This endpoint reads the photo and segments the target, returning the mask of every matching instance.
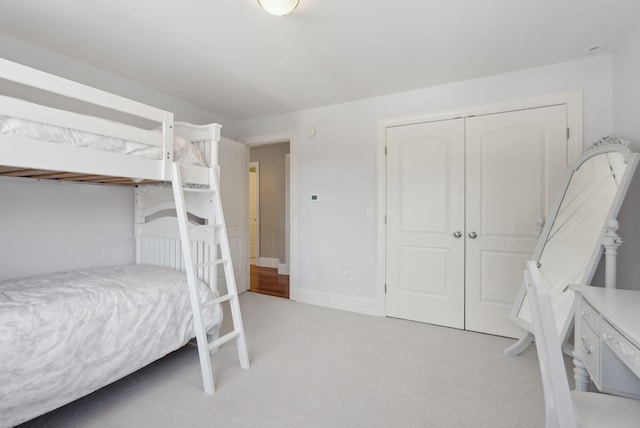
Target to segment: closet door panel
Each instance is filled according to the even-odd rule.
[[[466,252],[465,329],[510,337],[519,337],[523,332],[509,320],[508,316],[521,285],[524,262],[532,256],[536,241],[536,221],[547,214],[567,167],[566,109],[564,105],[466,118],[466,150],[467,156],[466,215],[467,239]]]
[[[470,156],[481,156],[480,163],[469,167],[474,168],[481,167],[481,171],[471,171],[470,175],[480,175],[480,182],[473,186],[479,188],[479,194],[470,195],[479,205],[482,236],[523,236],[530,239],[533,226],[537,217],[543,216],[542,185],[543,181],[541,164],[543,166],[544,138],[543,130],[521,130],[510,132],[498,132],[485,135],[476,150],[470,149]]]
[[[397,146],[400,165],[399,176],[400,183],[401,227],[403,231],[412,232],[429,232],[442,233],[447,230],[448,220],[447,188],[448,178],[448,171],[447,158],[449,153],[447,140],[435,140],[428,142],[421,140],[406,141]]]
[[[464,137],[463,119],[387,128],[387,315],[407,319],[460,328],[464,327],[464,239],[454,237],[456,230],[463,234],[464,218]]]
[[[499,305],[507,304],[511,304],[517,295],[513,293],[512,281],[518,282],[522,280],[523,271],[520,267],[522,264],[531,259],[531,253],[511,251],[507,252],[499,251],[483,251],[480,256],[481,258],[480,265],[485,268],[480,271],[481,276],[480,280],[481,288],[480,292],[482,301]],[[507,282],[503,278],[508,278]]]

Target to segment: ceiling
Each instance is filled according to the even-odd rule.
[[[254,0],[0,0],[0,31],[103,70],[147,86],[233,120],[254,118],[410,90],[586,57],[585,47],[604,42],[608,48],[595,54],[613,53],[633,28],[640,24],[640,0],[395,0],[301,0],[298,8],[288,17],[274,17],[264,12]]]

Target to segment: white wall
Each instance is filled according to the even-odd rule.
[[[0,248],[0,280],[64,270],[135,263],[133,229],[133,188],[19,180],[2,178],[0,182],[0,199],[2,203],[0,210],[0,234],[2,238]]]
[[[614,130],[618,135],[640,144],[640,29],[639,25],[630,35],[625,43],[615,54],[613,58],[613,86],[614,102],[613,106],[614,122]]]
[[[614,133],[640,146],[640,25],[630,35],[624,45],[614,54],[613,63],[613,95]],[[637,223],[640,218],[640,172],[637,172],[634,181],[624,202],[619,216],[620,228],[619,232],[624,242],[619,251],[618,268],[618,283],[621,288],[626,288],[640,290],[640,264],[638,260],[640,253],[640,228]]]
[[[376,219],[366,219],[366,209],[376,209],[377,147],[377,122],[384,119],[445,111],[469,106],[582,89],[584,96],[584,128],[585,144],[612,132],[611,56],[607,55],[516,72],[343,104],[301,111],[295,113],[240,122],[241,138],[290,131],[295,132],[295,177],[297,202],[297,264],[293,280],[306,300],[343,308],[367,312],[376,296]],[[318,133],[312,138],[307,137],[306,130],[314,126]],[[319,203],[309,202],[312,194],[319,195]]]

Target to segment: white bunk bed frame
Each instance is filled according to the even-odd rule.
[[[174,122],[172,113],[0,58],[0,79],[17,83],[156,123],[160,125],[160,130],[148,130],[125,124],[5,97],[0,98],[0,115],[13,117],[154,146],[162,148],[162,159],[154,159],[38,140],[29,138],[0,134],[0,175],[43,178],[110,184],[134,184],[142,182],[171,182],[174,190],[158,185],[146,191],[144,186],[137,187],[135,204],[136,264],[148,264],[186,271],[205,391],[210,394],[214,391],[213,377],[209,352],[215,350],[224,342],[236,339],[241,367],[248,368],[249,364],[228,243],[219,193],[218,145],[220,138],[220,124],[198,126]],[[211,289],[217,292],[217,267],[223,265],[229,294],[216,299],[215,304],[229,300],[235,329],[230,333],[210,343],[207,339],[202,320],[203,307],[197,299],[196,277],[208,284]],[[174,163],[174,133],[194,143],[204,156],[206,167]],[[146,221],[149,216],[166,209],[175,209],[177,217]],[[188,212],[202,219],[203,224],[194,226],[187,218]],[[218,259],[218,245],[222,258]]]
[[[4,98],[0,104],[0,114],[116,138],[163,148],[163,160],[157,160],[66,145],[55,144],[32,139],[3,135],[0,150],[0,164],[25,168],[114,177],[125,177],[153,181],[172,181],[174,122],[173,113],[18,64],[0,58],[0,78],[20,84],[127,114],[131,116],[148,120],[161,125],[161,131],[144,129],[95,117],[88,116],[44,106],[26,105],[19,100]],[[188,166],[182,172],[184,182],[205,185],[209,184],[207,168]],[[211,141],[207,159],[208,167],[218,166],[218,144],[220,137],[220,126],[216,124],[212,126]],[[205,140],[202,130],[208,130],[207,126],[189,130],[189,124],[175,124],[188,133],[197,140]]]

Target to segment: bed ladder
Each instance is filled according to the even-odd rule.
[[[193,317],[204,388],[206,394],[211,394],[215,391],[212,366],[210,353],[216,350],[225,343],[235,339],[239,356],[240,366],[245,369],[249,369],[249,359],[240,309],[228,238],[223,213],[220,194],[218,174],[215,168],[209,168],[209,187],[190,187],[183,184],[181,176],[181,165],[174,161],[172,185],[175,201],[182,251],[184,259]],[[201,267],[223,265],[228,294],[219,297],[210,302],[201,304],[197,289],[197,270]],[[203,317],[203,310],[207,307],[229,300],[233,324],[232,331],[212,341],[208,340]],[[185,200],[186,192],[197,192],[208,196],[212,212],[207,225],[195,225],[189,222]],[[220,248],[220,258],[209,262],[199,263],[194,260],[191,243],[194,235],[202,236],[202,232],[207,237],[206,241],[210,242],[212,254],[217,254],[217,243]],[[217,275],[215,268],[209,280],[217,291]]]

